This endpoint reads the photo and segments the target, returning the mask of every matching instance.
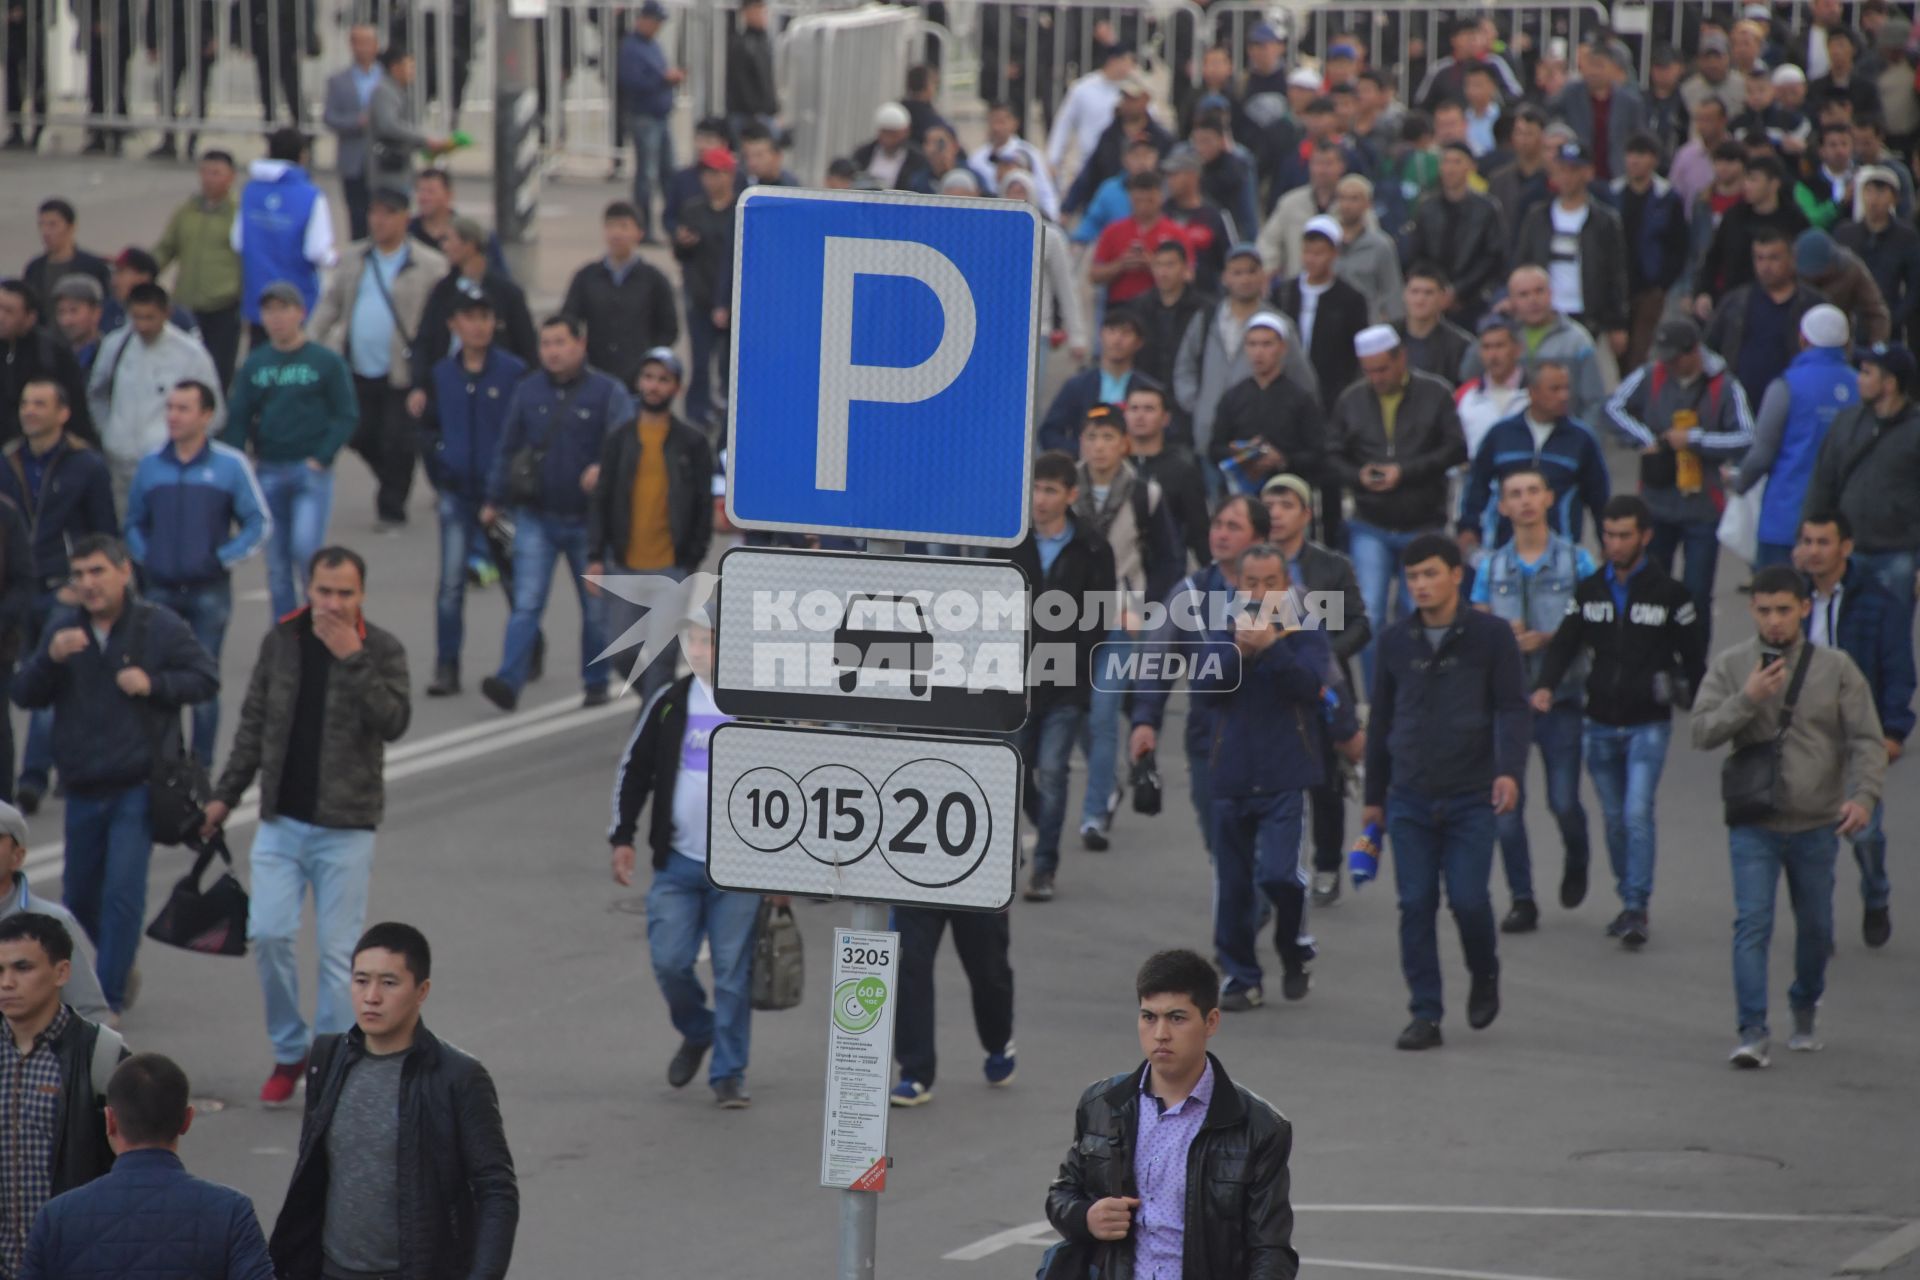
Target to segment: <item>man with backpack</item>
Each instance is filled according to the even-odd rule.
[[[11,697],[23,709],[53,708],[52,757],[66,785],[64,899],[98,949],[100,986],[114,1011],[125,1011],[138,991],[130,976],[144,925],[148,867],[154,841],[150,786],[158,761],[184,752],[179,740],[179,709],[213,697],[219,686],[218,666],[183,621],[169,609],[140,600],[131,589],[132,563],[124,544],[111,536],[93,535],[78,540],[70,550],[71,584],[77,604],[56,609],[36,649],[12,680]]]

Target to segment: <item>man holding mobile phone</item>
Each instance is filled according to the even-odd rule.
[[[1852,835],[1867,828],[1880,795],[1888,756],[1871,688],[1855,663],[1842,650],[1810,644],[1802,630],[1812,608],[1808,581],[1787,565],[1761,569],[1751,584],[1750,607],[1758,631],[1754,639],[1722,651],[1712,662],[1692,710],[1692,736],[1696,749],[1774,743],[1774,779],[1772,812],[1760,820],[1730,825],[1729,839],[1736,910],[1733,955],[1740,1039],[1729,1060],[1738,1068],[1768,1067],[1767,966],[1777,884],[1784,870],[1797,929],[1795,979],[1788,992],[1795,1027],[1787,1045],[1791,1051],[1817,1051],[1815,1016],[1833,943],[1832,901],[1838,835]]]

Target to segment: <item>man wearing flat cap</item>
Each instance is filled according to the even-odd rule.
[[[1870,164],[1858,170],[1856,187],[1860,220],[1841,223],[1832,233],[1836,242],[1859,258],[1870,272],[1889,313],[1891,325],[1890,341],[1906,342],[1916,309],[1920,309],[1920,231],[1896,217],[1900,186],[1894,170]]]

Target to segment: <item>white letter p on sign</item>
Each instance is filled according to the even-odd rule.
[[[830,236],[825,239],[823,276],[815,488],[840,492],[846,490],[850,405],[855,402],[906,404],[928,400],[945,390],[965,368],[975,344],[976,314],[971,289],[955,264],[941,252],[921,242]],[[918,365],[903,367],[853,364],[854,288],[858,275],[887,275],[917,279],[932,290],[942,306],[944,329],[937,348]]]

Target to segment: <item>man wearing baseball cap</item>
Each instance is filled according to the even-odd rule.
[[[1797,538],[1804,501],[1821,443],[1839,414],[1860,401],[1859,378],[1846,359],[1851,330],[1845,313],[1831,304],[1820,304],[1806,313],[1799,325],[1799,352],[1781,375],[1767,387],[1756,415],[1753,444],[1739,463],[1734,492],[1745,494],[1765,479],[1767,486],[1762,499],[1756,567],[1790,562]]]
[[[27,912],[48,916],[60,922],[73,938],[75,955],[62,998],[77,1014],[90,1021],[111,1025],[118,1021],[103,995],[96,973],[93,949],[87,934],[60,901],[34,894],[24,869],[28,853],[29,836],[27,820],[14,805],[0,801],[0,879],[0,919]]]
[[[1626,352],[1629,334],[1629,295],[1626,239],[1619,214],[1609,206],[1594,201],[1588,184],[1594,177],[1593,159],[1582,143],[1562,143],[1549,168],[1555,199],[1531,208],[1519,228],[1513,262],[1541,267],[1548,271],[1554,310],[1585,327],[1598,342],[1604,338],[1617,358]]]
[[[603,438],[598,482],[588,504],[589,575],[663,574],[679,581],[698,569],[708,550],[713,530],[712,480],[715,460],[705,435],[672,413],[672,404],[681,386],[683,366],[671,349],[660,346],[645,353],[637,382],[639,416],[631,427],[617,426]],[[618,592],[602,593],[607,612],[606,636],[616,641],[641,613]],[[675,663],[670,646],[640,678],[643,698],[673,679]],[[631,648],[613,659],[627,671],[636,655]]]
[[[1920,408],[1914,401],[1920,386],[1920,365],[1907,347],[1881,343],[1858,354],[1860,403],[1841,412],[1823,440],[1802,513],[1840,512],[1851,522],[1855,549],[1853,558],[1863,571],[1875,577],[1912,612],[1915,596],[1916,551],[1920,551],[1920,504],[1913,498],[1920,490]]]
[[[1872,276],[1889,313],[1891,326],[1889,342],[1904,342],[1920,303],[1920,231],[1896,217],[1900,188],[1898,177],[1892,169],[1879,165],[1867,165],[1857,171],[1855,189],[1859,220],[1841,222],[1832,233],[1836,242],[1859,258]]]

